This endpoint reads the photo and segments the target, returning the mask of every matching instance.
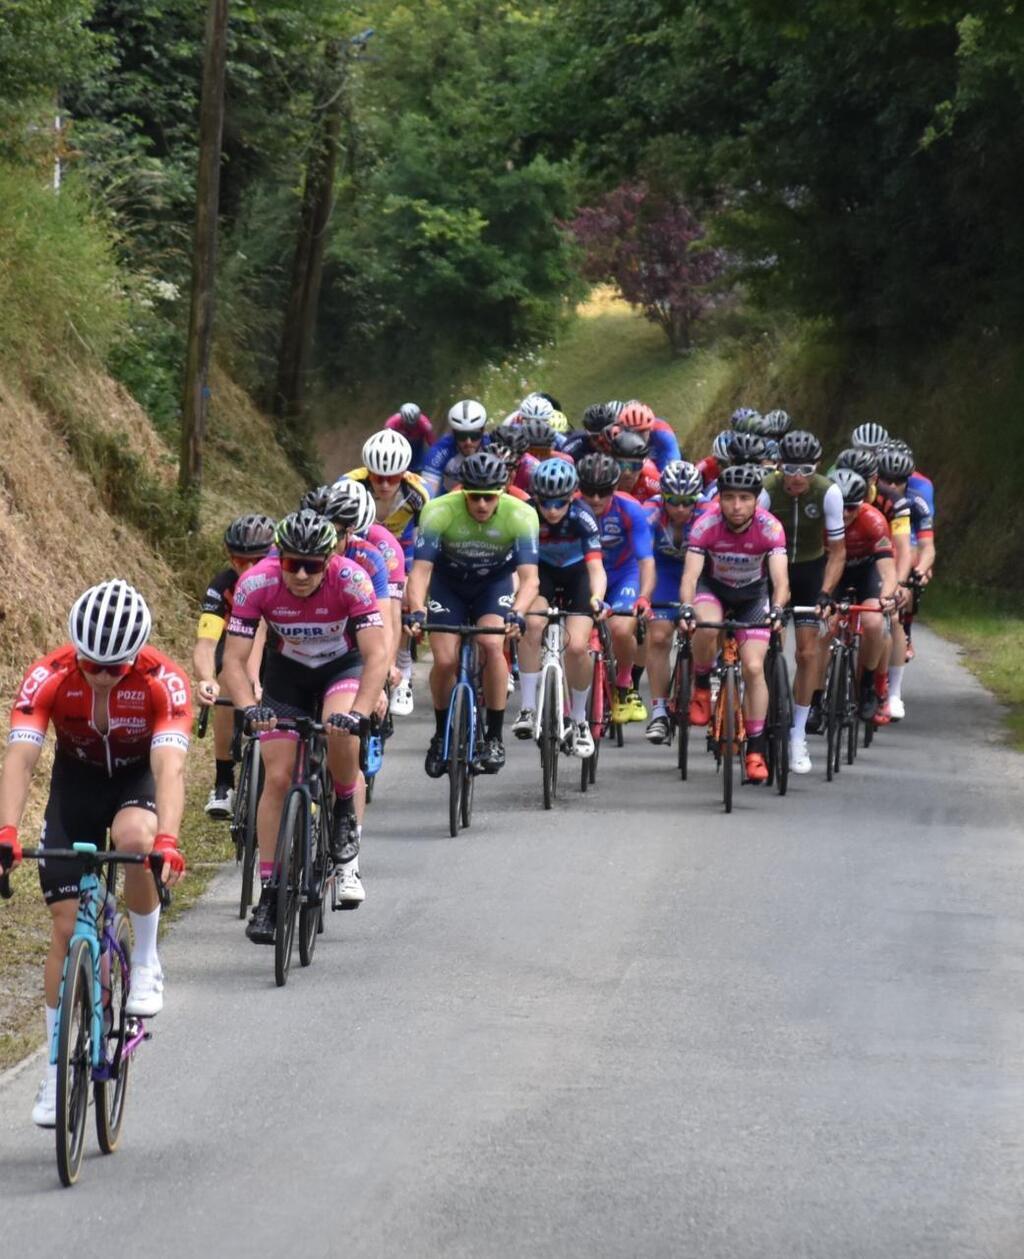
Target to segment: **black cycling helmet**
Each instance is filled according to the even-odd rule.
[[[326,518],[310,508],[304,508],[283,518],[276,527],[274,539],[280,551],[302,556],[328,556],[337,544],[337,532],[334,525]]]
[[[735,431],[729,442],[729,464],[742,464],[759,463],[765,458],[767,449],[766,442],[762,436],[748,431]]]
[[[649,452],[649,440],[636,431],[621,427],[609,440],[608,445],[611,454],[620,459],[645,459]]]
[[[867,481],[878,472],[878,458],[874,451],[866,448],[849,447],[841,452],[837,457],[835,463],[836,469],[848,469],[854,471]]]
[[[309,509],[335,524],[336,528],[354,529],[362,516],[362,505],[358,498],[338,490],[334,485],[322,485],[308,491],[300,502],[300,510]]]
[[[502,457],[519,459],[526,451],[529,444],[528,436],[523,425],[506,422],[493,431],[491,435],[491,444],[490,448]]]
[[[526,436],[528,447],[534,447],[549,448],[553,446],[555,439],[555,431],[546,418],[538,417],[530,417],[523,420],[521,427]]]
[[[601,490],[613,489],[618,482],[621,472],[616,460],[609,455],[595,452],[585,455],[576,466],[581,488],[585,494]]]
[[[790,428],[792,423],[791,418],[785,410],[775,409],[763,415],[763,431],[766,436],[781,438]]]
[[[794,430],[785,434],[780,441],[780,454],[782,463],[816,463],[822,458],[822,446],[819,440],[810,432],[803,430]]]
[[[718,480],[719,489],[747,491],[755,494],[759,493],[763,485],[763,470],[758,464],[731,464],[721,471]]]
[[[904,451],[887,446],[880,451],[878,457],[878,468],[879,476],[887,481],[900,481],[907,480],[914,470],[915,464],[913,453],[909,451]]]
[[[599,433],[615,420],[616,416],[608,403],[597,403],[586,407],[582,417],[582,426],[585,431],[593,435]]]
[[[845,507],[858,506],[866,500],[868,489],[867,483],[863,476],[850,467],[838,468],[833,478],[835,483],[841,491]]]
[[[234,519],[227,527],[224,534],[224,544],[229,553],[241,556],[266,555],[274,541],[275,520],[262,514],[247,514]]]
[[[461,477],[463,490],[502,490],[507,486],[508,470],[504,459],[488,449],[476,452],[464,460],[461,469]]]

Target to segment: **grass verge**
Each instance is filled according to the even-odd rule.
[[[921,618],[940,634],[960,644],[964,650],[964,662],[975,675],[1007,708],[1006,722],[1009,743],[1024,752],[1024,598],[1017,596],[999,596],[977,589],[938,581],[928,589]]]

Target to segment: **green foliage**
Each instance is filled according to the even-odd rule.
[[[77,73],[77,68],[91,61],[98,53],[97,41],[87,25],[93,9],[93,0],[0,0],[0,150],[10,154],[24,151],[28,137],[25,129],[28,121],[39,121],[38,107],[46,100],[53,114],[59,87]]]

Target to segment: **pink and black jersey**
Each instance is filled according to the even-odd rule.
[[[693,525],[689,535],[687,551],[706,556],[704,576],[735,590],[761,583],[767,578],[767,558],[773,555],[786,556],[786,539],[782,524],[764,508],[757,508],[749,525],[739,533],[731,529],[722,515],[720,502],[714,501]]]

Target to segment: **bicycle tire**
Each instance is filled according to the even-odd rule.
[[[119,913],[113,923],[113,933],[119,951],[111,951],[109,956],[110,976],[110,1007],[112,1018],[111,1030],[104,1038],[102,1056],[108,1068],[108,1079],[94,1082],[95,1121],[99,1147],[104,1154],[113,1153],[117,1147],[124,1115],[124,1109],[132,1058],[122,1056],[127,1037],[127,1018],[125,1008],[128,995],[131,963],[131,943],[128,919]]]
[[[476,774],[474,767],[476,752],[476,747],[470,748],[470,741],[467,733],[467,759],[461,796],[460,811],[460,818],[463,830],[469,828],[472,820],[472,814],[475,792]],[[478,706],[475,711],[475,722],[473,744],[477,739],[477,732],[484,728],[485,714],[484,710]]]
[[[585,793],[590,785],[595,782],[597,765],[601,736],[601,702],[599,696],[603,695],[603,663],[599,655],[595,660],[585,712],[585,719],[589,727],[594,745],[594,751],[591,757],[580,760],[580,793]]]
[[[466,710],[466,694],[463,686],[457,686],[453,696],[449,744],[449,830],[451,838],[457,837],[462,819],[464,781],[469,769],[469,759],[471,751],[468,746],[468,714]]]
[[[787,793],[789,773],[789,733],[792,723],[792,699],[788,675],[788,668],[782,653],[778,651],[773,659],[771,684],[769,749],[770,777],[778,795],[783,796]]]
[[[312,963],[317,937],[321,929],[323,901],[330,869],[330,856],[325,828],[328,823],[326,811],[322,805],[314,803],[311,823],[312,831],[309,848],[313,864],[312,886],[317,900],[312,904],[302,903],[299,913],[299,943],[300,963],[304,968]]]
[[[275,868],[277,879],[276,897],[275,964],[275,982],[278,987],[284,986],[287,981],[292,955],[301,888],[305,823],[305,801],[300,791],[291,791],[287,798],[276,849]]]
[[[557,759],[559,754],[557,733],[558,721],[556,689],[550,677],[546,681],[543,694],[540,739],[540,751],[542,774],[542,796],[544,810],[551,810],[554,801],[557,783]]]
[[[254,740],[246,752],[243,762],[242,779],[238,790],[245,792],[244,815],[244,831],[242,837],[242,885],[240,891],[239,918],[244,921],[252,904],[256,867],[258,858],[257,815],[261,784],[262,764],[259,741]]]
[[[80,937],[71,942],[65,962],[58,1019],[56,1114],[56,1155],[60,1180],[65,1187],[71,1187],[78,1179],[84,1150],[89,1088],[92,1066],[92,1007],[93,973],[89,941]]]
[[[839,734],[838,721],[840,681],[839,672],[839,653],[833,650],[827,667],[825,692],[822,702],[823,717],[826,725],[826,781],[831,782],[834,776],[834,765]]]
[[[732,667],[726,667],[719,702],[724,704],[720,741],[722,750],[721,757],[723,800],[725,812],[731,814],[733,803],[733,789],[734,743],[736,735],[735,721],[736,701],[736,681]]]
[[[870,748],[873,741],[876,729],[874,719],[863,723],[864,728],[863,747],[866,750]]]
[[[847,720],[846,743],[846,765],[851,766],[855,763],[857,746],[859,739],[859,704],[856,681],[857,673],[857,657],[854,649],[847,652],[846,704]]]
[[[673,683],[670,690],[675,708],[674,716],[675,736],[677,743],[677,765],[682,780],[686,782],[688,775],[688,747],[690,727],[689,716],[689,706],[692,688],[692,660],[688,652],[677,652],[673,670]]]
[[[846,709],[847,701],[846,674],[847,670],[845,653],[841,649],[837,656],[837,670],[835,712],[835,737],[833,745],[833,774],[837,774],[841,771],[843,737],[846,725]]]

